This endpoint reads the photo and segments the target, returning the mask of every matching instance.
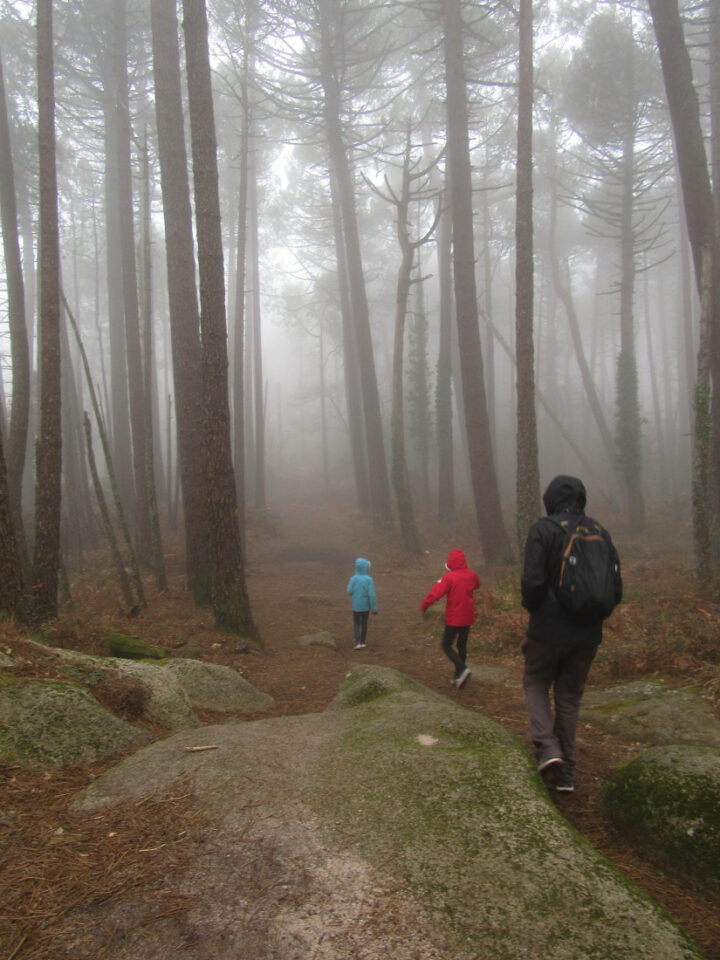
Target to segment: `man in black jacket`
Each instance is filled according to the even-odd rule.
[[[585,515],[586,492],[583,483],[577,478],[562,475],[554,478],[542,497],[548,516],[540,519],[530,528],[525,547],[524,566],[521,585],[523,606],[530,612],[527,634],[522,647],[525,658],[523,682],[529,713],[530,727],[539,771],[554,771],[556,788],[564,793],[574,790],[574,742],[580,703],[589,670],[602,638],[602,618],[582,618],[568,610],[558,599],[553,588],[559,581],[565,535],[559,522],[574,523]],[[597,524],[597,529],[609,546],[613,567],[615,604],[621,601],[622,583],[618,556],[609,534]],[[555,716],[550,701],[550,687],[554,694]]]

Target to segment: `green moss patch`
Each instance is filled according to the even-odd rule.
[[[93,696],[80,684],[57,681],[18,681],[0,690],[0,757],[3,761],[30,768],[59,767],[80,763],[88,763],[107,756],[116,756],[150,740],[148,731],[124,721],[103,708]]]
[[[618,735],[650,745],[683,744],[720,748],[720,721],[709,704],[692,687],[672,688],[656,682],[636,681],[606,689],[587,691],[580,711],[583,718],[594,722]]]
[[[362,666],[351,671],[333,706],[342,706],[343,734],[325,755],[317,784],[319,806],[337,842],[378,866],[382,865],[419,898],[454,955],[462,950],[506,960],[558,958],[562,960],[603,960],[649,956],[671,960],[702,955],[645,897],[591,848],[567,823],[552,805],[528,755],[513,736],[499,726],[418,685],[395,671]]]
[[[109,635],[106,642],[109,653],[118,658],[139,660],[143,659],[160,660],[167,657],[167,651],[160,647],[147,643],[139,638],[119,633]]]
[[[601,799],[604,810],[620,830],[651,859],[673,872],[679,872],[711,889],[720,891],[720,751],[712,748],[670,746],[649,749],[623,766],[604,789]]]

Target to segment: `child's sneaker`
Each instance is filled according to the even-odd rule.
[[[570,793],[574,791],[574,787],[573,774],[564,766],[556,768],[555,775],[555,789],[559,792]]]
[[[461,688],[470,676],[471,672],[469,668],[465,667],[463,670],[455,680],[455,685],[457,689]]]

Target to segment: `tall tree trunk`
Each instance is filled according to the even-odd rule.
[[[196,603],[210,605],[212,597],[212,560],[209,535],[209,509],[206,494],[206,457],[203,433],[203,403],[199,314],[195,274],[192,221],[183,117],[176,0],[151,0],[154,74],[165,235],[171,341],[176,415],[178,473],[182,488],[188,583]]]
[[[409,342],[409,436],[413,439],[413,443],[419,476],[419,488],[423,502],[427,504],[430,499],[430,483],[429,460],[431,427],[430,406],[431,386],[428,365],[428,318],[425,303],[425,291],[420,258],[418,258],[418,278],[416,290],[414,318],[411,328]]]
[[[498,485],[492,450],[484,382],[482,354],[479,331],[475,276],[471,172],[469,152],[467,102],[463,55],[461,0],[441,0],[444,20],[444,46],[448,141],[448,160],[451,172],[451,205],[452,213],[454,282],[467,437],[476,514],[485,560],[490,564],[502,562],[510,556],[510,548],[502,516]]]
[[[128,94],[126,0],[116,0],[113,18],[115,87],[116,92],[118,167],[118,198],[120,217],[120,233],[127,368],[129,392],[135,502],[135,535],[137,556],[141,566],[150,567],[152,558],[151,530],[145,457],[145,399],[143,382],[133,206],[131,159],[131,144],[132,136]]]
[[[124,506],[120,494],[109,438],[103,422],[96,390],[91,374],[86,352],[84,348],[77,323],[66,299],[61,290],[61,296],[66,315],[72,327],[85,373],[87,387],[94,413],[103,450],[108,478],[119,522],[128,554],[128,561],[141,605],[145,607],[144,591],[126,518]]]
[[[101,68],[103,80],[105,229],[108,319],[110,347],[110,394],[112,405],[107,412],[108,429],[112,440],[113,459],[117,466],[118,489],[126,509],[134,511],[133,481],[126,350],[124,323],[120,212],[118,198],[119,192],[118,144],[116,79],[112,51],[115,41],[112,29],[114,18],[114,0],[106,0],[107,4],[105,9],[107,26],[105,48],[101,53]]]
[[[26,457],[30,402],[30,363],[25,311],[25,297],[18,231],[18,222],[14,175],[3,68],[0,56],[0,207],[2,223],[3,247],[7,284],[8,314],[12,363],[12,402],[7,449],[7,477],[9,502],[18,555],[24,567],[29,568],[24,530],[22,503],[22,483]]]
[[[623,139],[623,153],[621,167],[623,200],[621,224],[621,250],[620,315],[621,343],[617,366],[617,442],[620,465],[625,483],[630,530],[637,533],[644,528],[644,498],[642,488],[641,424],[635,339],[634,300],[636,267],[635,258],[635,240],[633,224],[635,176],[635,112],[630,110],[624,120],[626,127]],[[634,42],[628,45],[627,60],[625,66],[628,104],[634,102]]]
[[[340,109],[340,93],[333,63],[332,35],[333,31],[333,0],[321,0],[319,6],[322,37],[321,64],[321,80],[324,94],[323,111],[329,144],[331,176],[335,178],[342,217],[345,257],[361,386],[366,436],[371,507],[376,522],[392,522],[392,510],[378,389],[361,252],[352,173],[343,137]]]
[[[200,285],[203,379],[206,418],[207,482],[210,516],[211,542],[214,556],[213,607],[218,624],[240,634],[255,633],[246,586],[241,536],[238,524],[236,488],[232,462],[229,412],[224,273],[218,185],[217,157],[208,40],[208,28],[205,0],[183,0],[184,23],[191,131]]]
[[[16,615],[22,619],[23,615],[21,604],[23,593],[23,576],[11,513],[8,478],[4,452],[3,431],[0,429],[0,612],[4,617]]]
[[[713,567],[713,542],[718,543],[712,527],[717,517],[719,500],[717,482],[720,471],[713,471],[713,430],[712,415],[717,411],[717,402],[711,411],[712,385],[716,399],[720,393],[720,371],[712,370],[712,342],[720,326],[720,263],[711,183],[690,59],[685,41],[677,0],[651,0],[650,4],[674,133],[675,147],[682,185],[687,224],[700,299],[700,337],[694,403],[693,449],[693,530],[698,574],[705,580],[718,579]]]
[[[540,499],[537,432],[535,401],[535,374],[533,328],[534,266],[533,243],[532,129],[533,85],[533,19],[532,0],[520,0],[519,15],[519,40],[516,213],[516,357],[517,415],[516,530],[518,546],[522,550],[529,529],[540,514]]]
[[[366,446],[364,440],[364,423],[362,399],[349,290],[349,284],[338,187],[336,179],[331,170],[330,183],[334,239],[338,272],[338,284],[342,324],[343,354],[345,391],[350,443],[354,470],[357,508],[364,513],[370,511],[370,494]]]
[[[151,559],[158,590],[164,592],[167,588],[167,583],[162,546],[155,472],[155,442],[153,398],[154,393],[155,367],[153,344],[152,305],[151,207],[151,192],[149,154],[146,133],[143,154],[143,240],[142,244],[143,264],[143,297],[142,314],[143,348],[144,439],[146,480],[151,544]]]
[[[406,550],[419,555],[422,550],[414,512],[413,500],[409,483],[405,448],[404,391],[403,366],[407,309],[416,245],[410,242],[408,227],[408,208],[410,200],[410,138],[408,134],[402,172],[402,183],[400,195],[394,197],[397,214],[397,232],[401,253],[401,263],[398,271],[392,372],[391,454],[392,458],[391,475],[397,503],[402,536]]]
[[[452,246],[452,230],[447,188],[438,202],[441,207],[438,237],[438,266],[440,297],[440,322],[436,390],[436,411],[438,462],[438,518],[441,523],[448,523],[454,518],[455,508],[454,455],[452,402],[452,347],[453,291],[451,250]]]
[[[264,509],[266,505],[265,476],[265,416],[260,287],[259,254],[259,235],[257,181],[257,149],[251,151],[250,157],[248,186],[250,241],[249,247],[251,274],[251,314],[253,329],[252,344],[253,352],[252,357],[254,398],[253,402],[254,418],[254,500],[257,508]]]
[[[480,311],[488,330],[488,348],[484,356],[485,368],[486,391],[492,405],[488,412],[491,440],[494,450],[497,450],[497,418],[494,406],[496,395],[496,381],[494,339],[491,330],[494,316],[493,299],[493,270],[491,254],[492,222],[488,197],[489,185],[485,176],[482,191],[482,223],[483,249],[482,253],[483,285],[482,305]]]
[[[61,312],[61,370],[62,392],[63,498],[61,541],[61,549],[66,563],[74,569],[81,569],[82,563],[84,538],[93,529],[93,516],[90,508],[91,502],[89,479],[84,452],[82,429],[82,390],[75,374],[67,325]]]
[[[37,0],[37,45],[40,225],[40,421],[36,463],[35,544],[33,567],[33,616],[40,621],[55,617],[58,607],[58,574],[60,563],[61,476],[62,470],[59,251],[57,183],[55,143],[52,0]]]
[[[245,354],[245,305],[247,269],[248,197],[249,158],[251,126],[251,110],[249,85],[251,68],[250,60],[254,44],[254,3],[248,2],[245,6],[244,38],[240,96],[241,112],[240,170],[238,196],[238,225],[236,255],[233,350],[233,446],[239,526],[243,536],[245,528],[245,473],[246,469],[245,442],[245,378],[244,374]]]
[[[92,430],[89,416],[85,412],[83,422],[86,441],[87,457],[97,504],[106,538],[108,543],[122,593],[128,612],[136,606],[131,590],[130,581],[128,577],[112,524],[110,515],[96,466],[92,442]]]

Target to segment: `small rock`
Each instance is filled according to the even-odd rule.
[[[297,638],[298,645],[302,647],[317,646],[323,646],[335,650],[337,649],[337,642],[333,635],[326,631],[321,631],[314,634],[304,635]]]
[[[302,594],[297,597],[297,602],[306,604],[323,605],[331,606],[333,602],[330,596],[321,594]]]

